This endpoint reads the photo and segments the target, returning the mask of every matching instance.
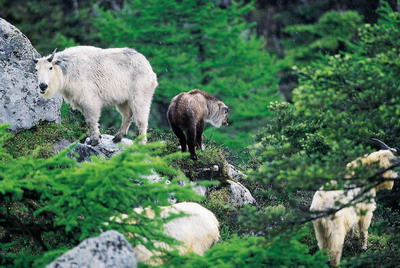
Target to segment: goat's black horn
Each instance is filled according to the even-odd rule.
[[[57,50],[57,48],[56,48],[51,55],[47,60],[48,62],[52,62],[52,61]]]
[[[380,149],[386,150],[397,151],[397,150],[388,146],[387,144],[380,140],[374,138],[370,138],[372,139],[370,140],[374,142],[374,144],[378,145]]]

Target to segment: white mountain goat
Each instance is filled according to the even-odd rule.
[[[40,95],[46,98],[50,98],[57,94],[61,94],[68,103],[82,112],[90,131],[90,145],[98,145],[100,134],[98,123],[102,108],[108,106],[116,106],[122,117],[122,126],[114,138],[114,142],[118,142],[127,134],[132,118],[138,129],[139,135],[147,135],[148,120],[153,94],[158,84],[156,75],[145,57],[133,49],[127,48],[117,48],[103,49],[90,46],[78,46],[69,48],[61,52],[54,52],[49,56],[34,60],[38,76],[38,86]],[[146,138],[142,141],[146,143]]]
[[[183,202],[169,206],[161,207],[161,218],[165,218],[172,214],[178,214],[183,212],[187,215],[174,219],[164,224],[164,233],[183,243],[175,248],[179,250],[179,254],[194,253],[201,255],[214,244],[218,241],[220,236],[219,227],[219,223],[214,214],[207,209],[196,203],[190,202]],[[158,256],[162,253],[158,251],[151,251],[142,245],[138,245],[134,249],[140,262],[151,265],[157,265],[162,264],[162,260],[158,258],[153,258],[154,255]],[[154,211],[148,208],[136,208],[133,210],[137,213],[145,213],[145,217],[152,218],[156,217]],[[173,250],[174,248],[162,242],[153,243],[156,247],[165,249],[169,251]],[[128,218],[128,215],[122,213],[121,218],[113,217],[109,220],[119,223]],[[132,221],[127,224],[136,224],[136,221]]]
[[[317,191],[314,195],[310,210],[315,212],[336,209],[341,205],[350,203],[356,197],[361,197],[360,201],[353,206],[345,207],[332,215],[314,220],[313,223],[319,248],[329,250],[330,258],[330,262],[332,266],[337,266],[341,258],[344,241],[347,234],[353,229],[358,230],[360,235],[361,249],[366,251],[368,238],[368,229],[370,225],[373,214],[376,208],[376,204],[374,200],[377,190],[382,189],[393,189],[394,180],[389,180],[380,183],[368,190],[363,187],[359,187],[348,190],[330,190],[326,191],[322,190]],[[349,171],[349,179],[354,175],[354,169],[361,165],[366,167],[378,164],[382,168],[388,168],[399,162],[393,153],[397,153],[397,150],[380,143],[385,150],[377,151],[348,163],[346,167]],[[392,170],[388,170],[381,175],[386,179],[393,179],[397,178],[398,174]]]

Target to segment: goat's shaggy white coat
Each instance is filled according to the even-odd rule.
[[[164,224],[164,233],[181,242],[183,244],[176,247],[180,254],[193,253],[201,255],[214,244],[218,241],[220,236],[219,227],[219,223],[214,214],[207,209],[196,203],[190,202],[183,202],[161,208],[161,218],[165,218],[172,214],[186,213],[187,215],[172,220]],[[134,249],[140,262],[152,265],[157,265],[163,263],[160,259],[152,257],[161,253],[157,251],[151,251],[142,245],[138,245]],[[136,208],[133,210],[137,213],[145,213],[146,217],[153,218],[155,217],[154,211],[148,208]],[[154,247],[162,248],[169,251],[174,249],[174,248],[162,242],[156,242]],[[128,215],[124,214],[120,217],[124,219],[128,218]],[[114,219],[115,222],[121,222],[119,218]],[[134,224],[137,222],[130,222],[130,224]]]
[[[347,234],[354,228],[358,228],[360,234],[361,250],[367,250],[368,231],[376,204],[374,200],[377,190],[382,189],[392,189],[393,185],[393,181],[385,181],[366,192],[363,196],[366,200],[350,207],[344,208],[335,213],[334,215],[318,219],[313,222],[314,228],[320,249],[328,249],[331,257],[330,261],[332,266],[337,266],[340,262],[344,241]],[[341,190],[332,190],[328,191],[320,190],[315,193],[310,210],[313,211],[324,211],[336,208],[342,204],[348,203],[361,194],[364,188],[355,188],[347,191]],[[350,162],[346,167],[350,170],[355,168],[360,165],[365,166],[372,165],[376,163],[383,168],[387,168],[393,165],[393,161],[397,159],[390,150],[380,150]],[[382,175],[385,179],[397,178],[397,173],[389,169]],[[354,176],[354,172],[350,171],[349,177]]]
[[[98,124],[102,107],[115,106],[122,116],[122,125],[114,141],[118,141],[126,134],[133,118],[140,135],[146,135],[147,131],[150,108],[154,91],[158,84],[156,75],[145,57],[133,49],[127,48],[117,48],[103,49],[90,46],[78,46],[69,48],[61,52],[56,53],[50,62],[51,56],[39,59],[36,66],[38,74],[38,83],[48,85],[46,92],[39,92],[44,98],[50,98],[57,94],[61,94],[68,103],[82,112],[91,132],[90,139],[97,143],[100,135]]]

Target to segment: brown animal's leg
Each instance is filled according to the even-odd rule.
[[[122,117],[122,123],[119,131],[115,136],[113,139],[113,142],[118,143],[116,142],[120,142],[122,138],[126,136],[132,120],[132,116],[133,114],[128,104],[126,103],[122,104],[117,106],[117,110],[121,113]]]
[[[198,158],[195,151],[196,135],[196,127],[194,126],[192,126],[188,128],[187,133],[187,141],[188,147],[191,157],[193,160],[197,160]]]
[[[204,121],[202,121],[198,123],[196,129],[196,147],[201,150],[202,150],[202,136],[204,129],[205,126]]]
[[[181,150],[182,152],[186,152],[187,150],[187,146],[186,139],[185,135],[181,129],[174,124],[172,123],[170,123],[172,129],[175,134],[178,138],[181,146]]]

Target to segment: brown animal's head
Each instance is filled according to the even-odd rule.
[[[225,103],[220,102],[219,104],[220,106],[220,110],[221,116],[223,119],[222,118],[222,123],[223,125],[227,125],[229,124],[228,119],[229,111],[229,107],[224,104]]]
[[[209,122],[215,127],[219,127],[222,125],[228,125],[228,120],[229,108],[222,101],[218,101],[210,107],[211,107],[208,120],[206,121]]]
[[[213,110],[215,110],[210,113],[211,115],[211,117],[209,121],[214,127],[219,127],[222,125],[228,125],[229,123],[228,121],[229,107],[224,104],[223,102],[219,101],[218,101],[215,106]]]

